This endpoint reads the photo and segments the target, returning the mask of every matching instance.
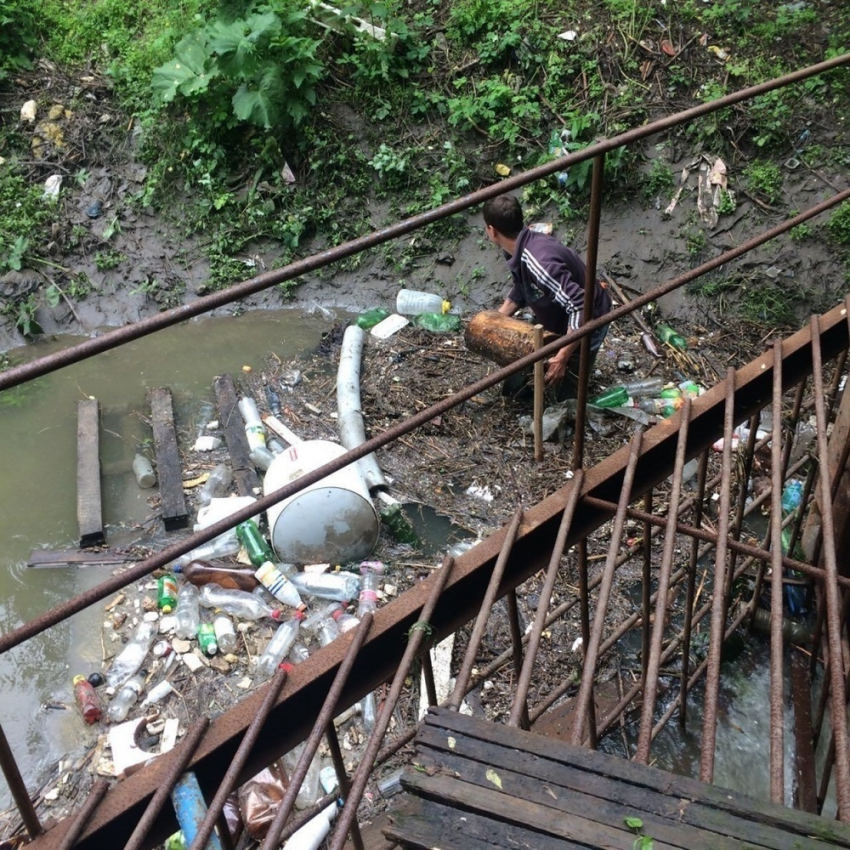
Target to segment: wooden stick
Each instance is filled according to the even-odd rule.
[[[542,359],[534,363],[534,441],[535,461],[539,462],[543,460],[542,420],[544,404],[544,364]],[[538,351],[544,346],[544,330],[542,325],[535,324],[533,330],[534,351]]]
[[[614,291],[617,296],[624,304],[628,305],[631,300],[620,286],[603,270],[598,271],[604,278],[608,284]],[[644,333],[648,333],[654,336],[652,330],[643,318],[636,312],[632,312],[630,315],[636,322]]]

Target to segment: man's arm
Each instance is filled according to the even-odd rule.
[[[554,356],[547,361],[547,367],[545,377],[545,383],[549,385],[558,383],[565,377],[569,360],[580,344],[580,339],[565,346]]]
[[[507,316],[512,316],[520,309],[519,304],[509,299],[506,299],[497,311],[500,313]]]

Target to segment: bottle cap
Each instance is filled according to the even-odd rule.
[[[161,609],[164,614],[170,614],[173,610],[171,605],[169,604],[165,604],[167,605],[163,605]]]
[[[442,305],[442,314],[444,314],[448,313],[451,308],[451,303],[447,300],[443,300]]]
[[[73,677],[72,681],[73,685],[77,685],[79,682],[88,680],[82,675],[77,675]]]
[[[279,609],[273,609],[270,615],[272,619],[277,620],[281,619],[282,613],[283,612]]]
[[[294,665],[292,663],[284,661],[279,665],[278,669],[283,670],[288,673],[294,669]]]

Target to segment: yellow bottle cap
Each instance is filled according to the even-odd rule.
[[[442,305],[442,314],[444,314],[448,313],[451,307],[451,303],[447,300],[443,300]]]
[[[163,605],[161,609],[164,614],[170,614],[172,610],[172,606],[170,605]]]

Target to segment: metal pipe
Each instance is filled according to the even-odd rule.
[[[827,577],[825,584],[827,639],[830,655],[830,666],[829,675],[831,692],[830,707],[835,745],[835,780],[838,810],[838,819],[845,822],[850,821],[850,762],[847,750],[847,734],[845,714],[846,694],[843,671],[839,662],[842,657],[840,644],[841,626],[839,610],[838,577],[835,543],[833,513],[831,509],[831,476],[829,468],[824,405],[822,362],[820,339],[812,337],[813,377],[817,426],[817,453],[820,472],[820,499],[823,506],[822,523],[824,546],[823,554]],[[814,334],[820,334],[819,318],[814,314],[811,318],[811,329]]]
[[[581,325],[590,321],[593,315],[597,277],[596,273],[604,181],[605,156],[604,153],[593,159],[588,229],[584,292]],[[586,425],[591,336],[583,336],[580,342],[580,350],[576,416],[573,452],[573,470],[580,469],[584,467],[584,449]]]
[[[530,634],[523,664],[517,679],[517,685],[508,725],[516,727],[521,722],[523,707],[527,711],[527,696],[535,666],[543,631],[546,623],[548,610],[566,544],[568,534],[575,512],[584,479],[584,470],[578,469],[570,485],[569,493],[540,594],[534,621]]]
[[[644,764],[648,763],[651,742],[650,738],[654,714],[665,620],[667,613],[667,599],[676,541],[675,523],[671,522],[668,526],[664,542],[661,566],[659,571],[655,620],[653,624],[649,658],[644,681],[644,696],[637,747],[633,760]],[[691,401],[688,397],[682,410],[681,420],[669,504],[670,515],[677,516],[681,493],[682,479],[691,413]]]
[[[588,573],[588,548],[586,539],[581,539],[578,545],[577,564],[579,583],[580,621],[582,637],[582,654],[585,661],[588,647],[590,643],[591,628],[590,619],[590,596],[591,584]],[[591,692],[588,710],[589,724],[591,731],[595,731],[596,722],[595,711],[595,701]],[[597,742],[593,734],[590,742],[591,748],[596,749]]]
[[[388,241],[481,203],[500,194],[513,191],[540,179],[623,146],[751,98],[850,63],[850,53],[739,91],[633,129],[611,139],[601,140],[581,151],[570,154],[496,183],[426,212],[272,271],[257,276],[227,289],[196,299],[192,303],[173,308],[129,326],[122,327],[62,351],[13,368],[0,375],[0,391],[14,386],[120,345],[205,313]]]
[[[263,845],[263,850],[275,850],[279,845],[281,832],[286,821],[290,815],[300,788],[305,778],[312,760],[327,729],[333,725],[333,717],[336,712],[339,698],[349,678],[353,665],[372,626],[373,616],[372,612],[366,612],[356,629],[344,659],[339,668],[299,760],[293,773],[289,778],[289,786],[268,829]]]
[[[772,550],[771,569],[770,652],[770,747],[769,764],[771,801],[780,805],[784,804],[784,731],[783,688],[784,661],[783,646],[783,603],[781,538],[782,532],[782,517],[780,507],[782,499],[783,480],[782,457],[782,347],[781,339],[774,343],[773,354],[772,442],[771,447],[772,460],[771,479],[772,494],[771,529]]]
[[[725,603],[727,546],[729,522],[730,496],[728,486],[721,488],[718,528],[718,544],[716,549],[714,586],[706,683],[700,775],[700,780],[710,784],[713,780],[716,733],[716,718],[722,645],[725,632],[726,607]],[[724,423],[724,447],[722,456],[723,481],[730,481],[732,464],[731,457],[735,391],[735,370],[730,368],[725,379],[726,397]]]
[[[189,850],[203,850],[212,835],[216,823],[222,813],[228,797],[235,787],[250,754],[256,743],[259,733],[276,703],[292,665],[284,664],[276,672],[266,687],[266,691],[262,704],[253,718],[240,743],[238,748],[198,829],[194,840],[191,844]]]
[[[203,716],[190,728],[182,744],[172,755],[172,762],[131,835],[125,845],[124,850],[141,850],[146,837],[165,803],[169,800],[171,792],[182,775],[203,739],[209,724],[209,718]]]
[[[683,628],[681,684],[679,698],[679,722],[682,729],[686,728],[687,718],[687,700],[689,687],[690,649],[693,609],[695,601],[696,571],[699,555],[698,539],[694,536],[691,540],[691,548],[687,573],[686,596]],[[708,449],[701,454],[698,468],[697,489],[694,511],[694,524],[697,529],[701,529],[706,484],[708,461]]]
[[[58,850],[72,850],[94,812],[97,808],[109,787],[108,783],[104,779],[99,779],[94,784],[85,802],[77,815],[73,820],[63,838]]]
[[[506,595],[509,629],[511,637],[511,649],[515,676],[518,679],[523,668],[522,631],[520,626],[518,604],[515,590],[511,589]],[[526,731],[530,730],[527,702],[523,700],[520,704],[520,727]]]
[[[374,437],[342,456],[307,474],[215,524],[188,537],[66,602],[60,604],[21,626],[0,636],[0,655],[89,606],[171,562],[181,555],[223,533],[238,524],[339,470],[502,381],[516,372],[533,365],[536,359],[553,355],[565,345],[593,332],[600,327],[614,321],[698,277],[724,264],[812,217],[850,198],[849,189],[702,265],[631,301],[629,305],[614,309],[604,317],[593,319],[580,328],[519,359],[511,365],[498,370]],[[5,385],[4,381],[15,369],[0,373],[0,389],[16,385],[27,378]],[[505,187],[506,180],[498,186]]]
[[[422,612],[419,624],[423,627],[411,629],[407,647],[395,674],[384,708],[378,715],[376,726],[370,737],[352,781],[352,786],[335,830],[329,842],[329,850],[342,850],[345,843],[347,834],[356,816],[357,808],[365,790],[366,784],[399,697],[404,686],[405,679],[427,633],[431,618],[454,565],[454,558],[447,556]],[[517,516],[521,516],[521,511],[517,511]]]
[[[10,791],[20,814],[29,837],[33,838],[45,831],[40,822],[31,798],[27,790],[16,761],[9,745],[4,729],[0,726],[0,765]]]
[[[652,538],[651,533],[652,527],[649,522],[644,522],[643,529],[642,597],[641,676],[643,686],[646,687],[647,674],[650,653],[651,631],[651,601],[652,589],[651,584],[652,576],[651,572],[652,564]],[[653,510],[653,491],[651,488],[644,497],[644,509],[647,514],[651,514]]]
[[[451,709],[458,710],[465,693],[464,689],[469,679],[493,604],[497,596],[498,591],[510,554],[518,533],[523,514],[520,506],[515,512],[506,534],[498,557],[489,581],[486,592],[479,611],[460,670],[456,678],[456,684],[448,704]]]
[[[571,738],[573,745],[580,745],[584,735],[585,724],[588,718],[588,707],[592,701],[592,693],[600,644],[612,586],[617,556],[625,521],[625,512],[631,497],[631,492],[642,444],[643,432],[638,429],[631,440],[630,452],[613,526],[610,543],[600,586],[590,639],[585,648],[585,656],[581,684],[577,698]]]

